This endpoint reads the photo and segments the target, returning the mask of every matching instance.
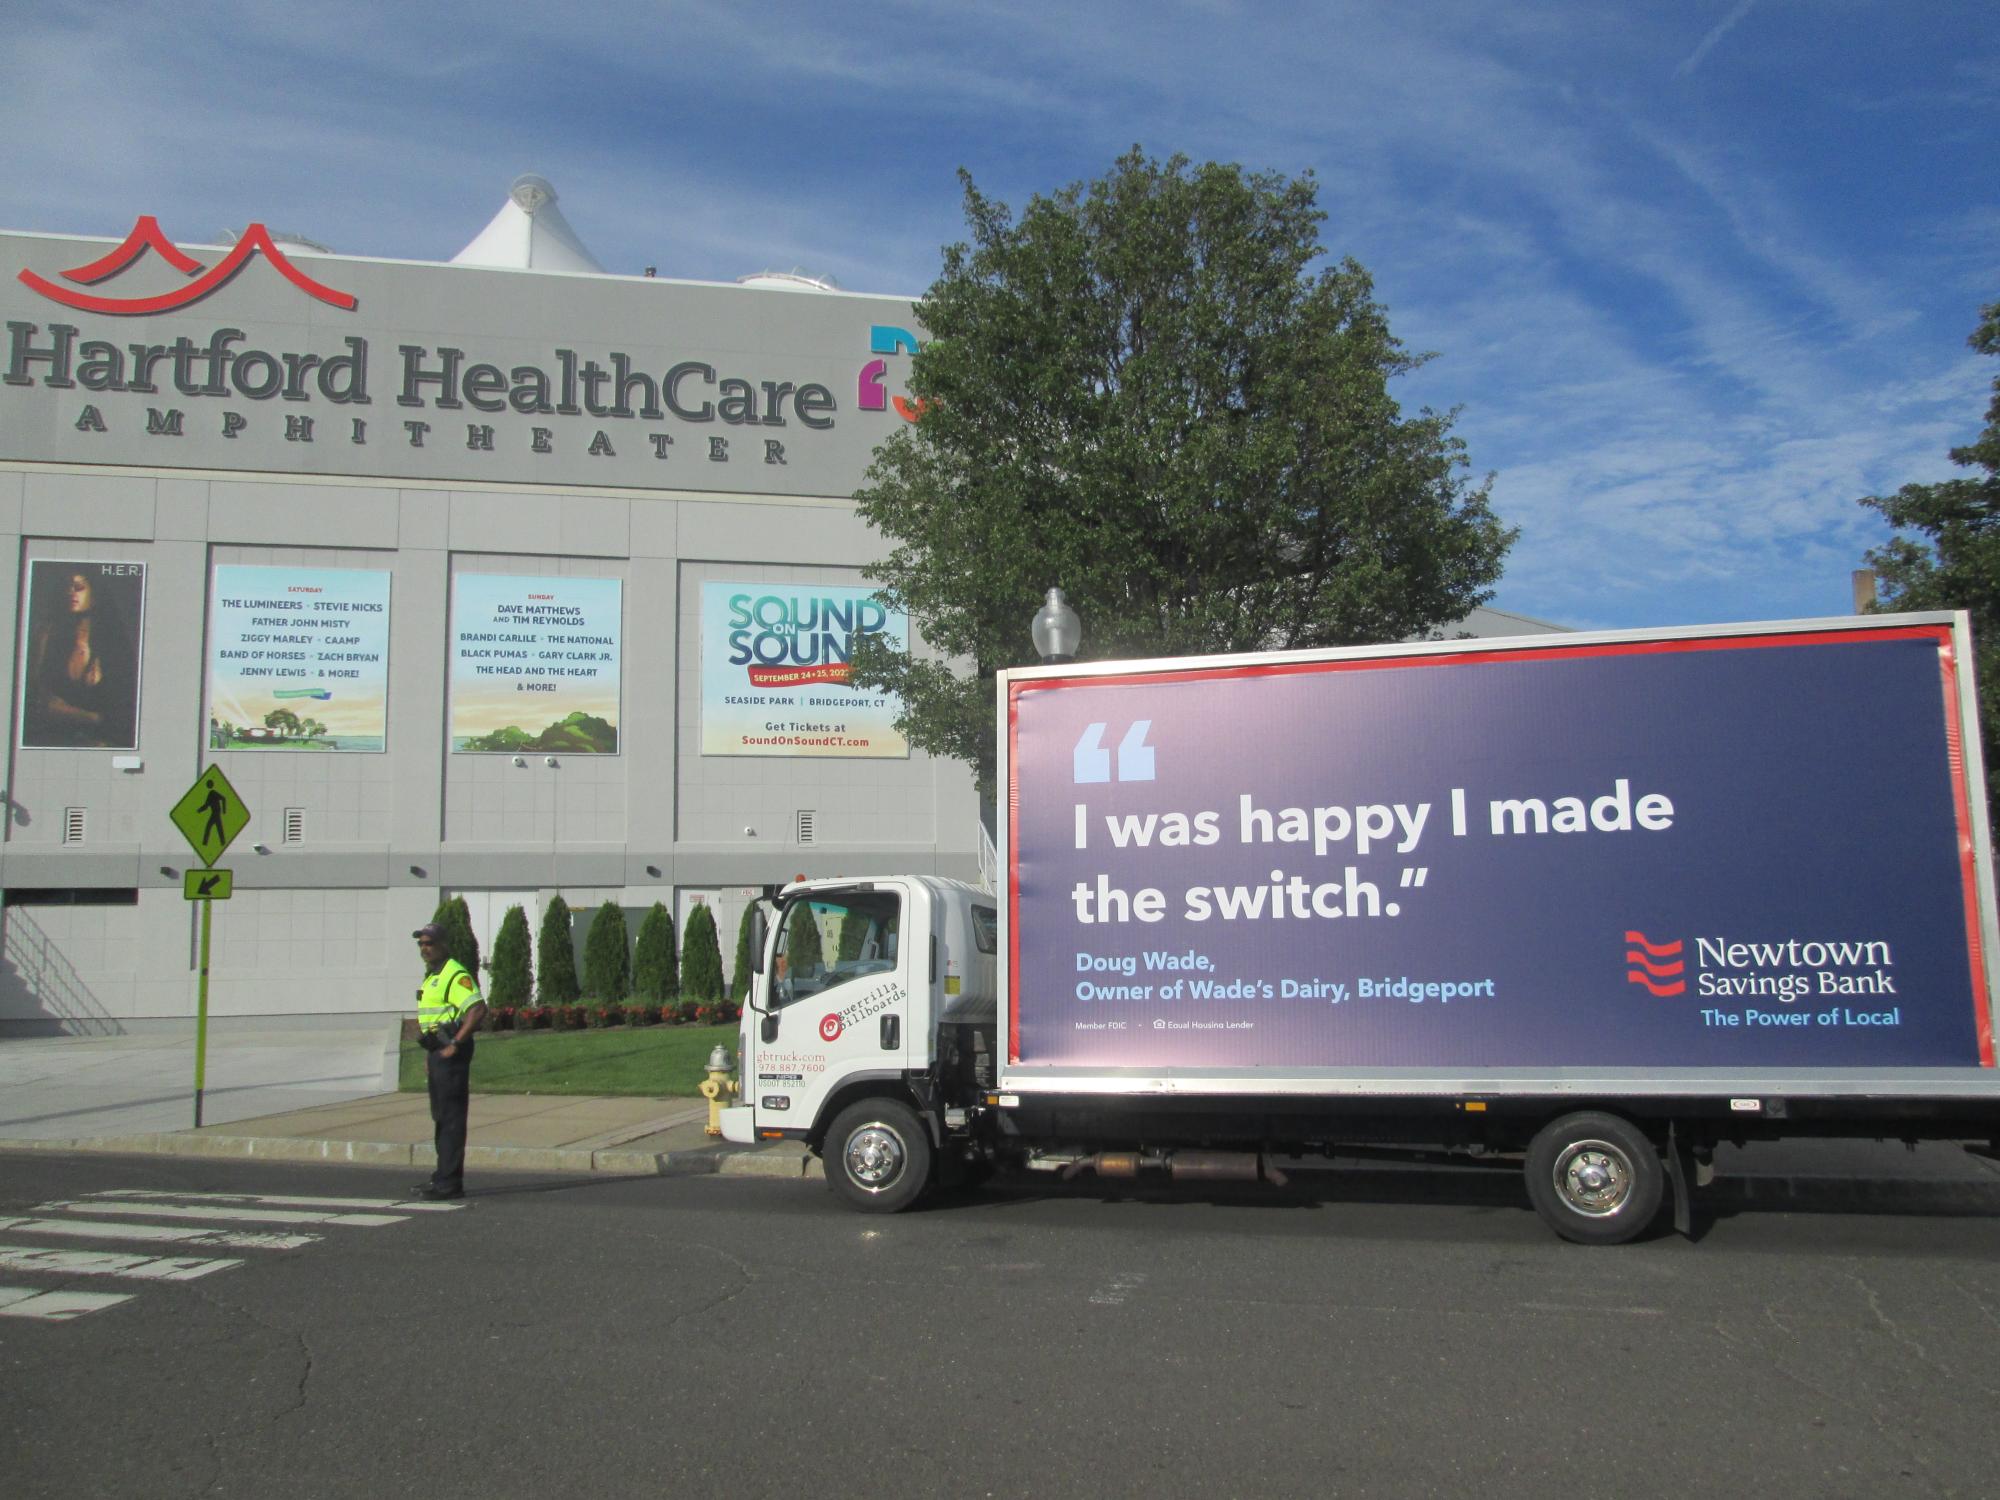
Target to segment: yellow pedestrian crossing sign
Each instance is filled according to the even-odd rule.
[[[198,774],[195,782],[170,811],[170,817],[204,866],[213,866],[250,820],[250,814],[222,771],[214,766]]]
[[[183,888],[184,898],[191,901],[229,900],[233,893],[233,871],[225,869],[204,869],[183,871]]]

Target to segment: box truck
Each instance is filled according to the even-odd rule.
[[[1667,1195],[1680,1226],[1720,1144],[1805,1136],[1953,1140],[1991,1150],[2000,1122],[1991,1009],[1995,908],[1969,629],[1963,614],[1901,615],[1039,667],[1000,674],[998,890],[922,876],[800,881],[782,890],[759,925],[729,1140],[801,1140],[822,1157],[832,1191],[857,1210],[898,1211],[936,1184],[996,1170],[1280,1181],[1295,1158],[1403,1155],[1519,1168],[1534,1208],[1565,1239],[1620,1243],[1652,1224]]]

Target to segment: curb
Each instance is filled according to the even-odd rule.
[[[497,1171],[587,1173],[641,1176],[689,1176],[710,1175],[796,1179],[818,1176],[818,1161],[803,1152],[709,1146],[663,1153],[600,1149],[467,1146],[466,1166]],[[147,1155],[428,1168],[436,1162],[431,1145],[314,1140],[281,1137],[211,1136],[167,1132],[82,1138],[0,1140],[0,1151]]]

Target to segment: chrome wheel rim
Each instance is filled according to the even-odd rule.
[[[1582,1215],[1601,1218],[1616,1214],[1630,1198],[1636,1180],[1633,1165],[1626,1153],[1614,1144],[1600,1140],[1570,1142],[1559,1155],[1553,1170],[1553,1185],[1566,1207]]]
[[[850,1180],[865,1192],[880,1193],[891,1187],[902,1174],[907,1160],[905,1144],[899,1134],[886,1124],[874,1121],[849,1134],[844,1153],[845,1166]]]

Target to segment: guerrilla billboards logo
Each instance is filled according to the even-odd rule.
[[[262,429],[291,443],[458,451],[461,420],[464,452],[497,454],[509,451],[657,463],[682,455],[711,463],[751,462],[783,467],[798,427],[815,434],[835,429],[839,403],[827,383],[776,379],[694,358],[648,362],[627,352],[553,348],[547,358],[525,363],[464,346],[398,343],[393,407],[405,409],[384,420],[362,412],[373,405],[370,341],[361,335],[339,335],[339,351],[257,348],[244,327],[220,326],[150,342],[103,337],[84,323],[9,320],[7,357],[0,385],[87,392],[71,423],[77,432],[104,434],[128,418],[98,393],[168,397],[168,403],[144,405],[144,436],[183,439],[198,429],[200,410],[172,402],[221,402],[214,429],[224,440],[259,435],[254,402],[298,403]],[[120,245],[96,260],[48,275],[23,267],[17,282],[66,309],[115,318],[175,313],[212,296],[259,258],[305,296],[344,312],[357,310],[356,296],[318,281],[293,262],[262,223],[253,223],[212,266],[174,245],[152,215],[141,215]],[[863,412],[894,410],[904,421],[917,421],[924,403],[888,393],[889,360],[922,347],[914,332],[896,325],[870,325],[870,361],[860,371],[856,403]],[[164,291],[125,295],[93,290],[150,257],[190,280]],[[595,419],[502,428],[489,417]]]

